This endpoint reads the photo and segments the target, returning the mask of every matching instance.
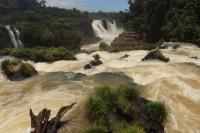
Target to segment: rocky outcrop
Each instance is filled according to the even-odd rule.
[[[141,49],[150,50],[156,48],[156,44],[152,44],[144,42],[139,34],[138,34],[134,32],[125,32],[121,34],[120,33],[119,37],[115,38],[113,42],[111,43],[111,47],[112,49],[117,51],[117,50],[121,51],[122,50],[137,50]]]
[[[90,62],[90,63],[85,65],[84,68],[86,69],[90,69],[94,66],[98,66],[104,63],[99,59],[95,59],[91,61]]]
[[[142,60],[142,61],[149,60],[159,60],[164,62],[168,62],[171,60],[169,58],[165,57],[159,49],[155,49],[157,50],[150,51]]]
[[[1,67],[4,73],[7,77],[9,79],[12,81],[20,81],[33,76],[37,75],[37,71],[35,70],[33,66],[27,63],[22,63],[21,61],[15,60],[4,60],[1,65]]]

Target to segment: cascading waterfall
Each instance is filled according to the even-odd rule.
[[[20,33],[18,29],[16,27],[14,28],[17,36],[18,45],[20,46],[21,49],[23,46],[23,44],[19,37],[20,37]]]
[[[116,21],[112,20],[114,21],[107,20],[93,20],[92,25],[94,32],[95,33],[97,37],[99,37],[104,41],[108,43],[111,43],[115,38],[116,37],[124,31],[124,29],[122,28],[117,27]],[[107,22],[105,23],[104,22],[105,21]],[[106,26],[105,28],[105,25],[106,23]]]
[[[16,35],[15,37],[15,35],[13,31],[12,31],[10,26],[5,26],[5,27],[7,30],[12,43],[15,48],[22,48],[23,46],[23,45],[20,39],[19,38],[20,32],[15,28],[14,27]]]

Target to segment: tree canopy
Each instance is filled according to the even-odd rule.
[[[198,0],[129,0],[130,9],[128,14],[126,18],[127,22],[127,28],[132,31],[136,31],[142,35],[147,41],[155,42],[160,40],[163,39],[167,41],[181,41],[190,42],[198,44],[200,44],[200,1]]]

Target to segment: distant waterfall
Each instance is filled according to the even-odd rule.
[[[15,48],[22,48],[23,46],[23,45],[20,39],[19,40],[20,32],[15,28],[14,28],[16,35],[15,35],[13,31],[12,31],[10,26],[5,26],[5,27],[7,30],[12,43]]]
[[[23,47],[23,43],[21,41],[19,37],[20,37],[20,33],[18,29],[16,27],[14,28],[17,36],[17,39],[19,47],[22,48]]]
[[[97,37],[99,37],[105,41],[109,43],[111,43],[115,38],[116,37],[124,31],[123,28],[121,28],[117,27],[116,21],[102,20],[93,20],[92,25],[94,31]]]

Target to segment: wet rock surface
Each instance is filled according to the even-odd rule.
[[[147,43],[143,40],[142,39],[140,35],[134,32],[125,32],[121,34],[120,33],[119,37],[115,38],[113,42],[111,44],[111,49],[113,49],[113,51],[117,50],[121,51],[126,50],[140,50],[138,49],[150,50],[156,48],[157,44],[153,44]]]

